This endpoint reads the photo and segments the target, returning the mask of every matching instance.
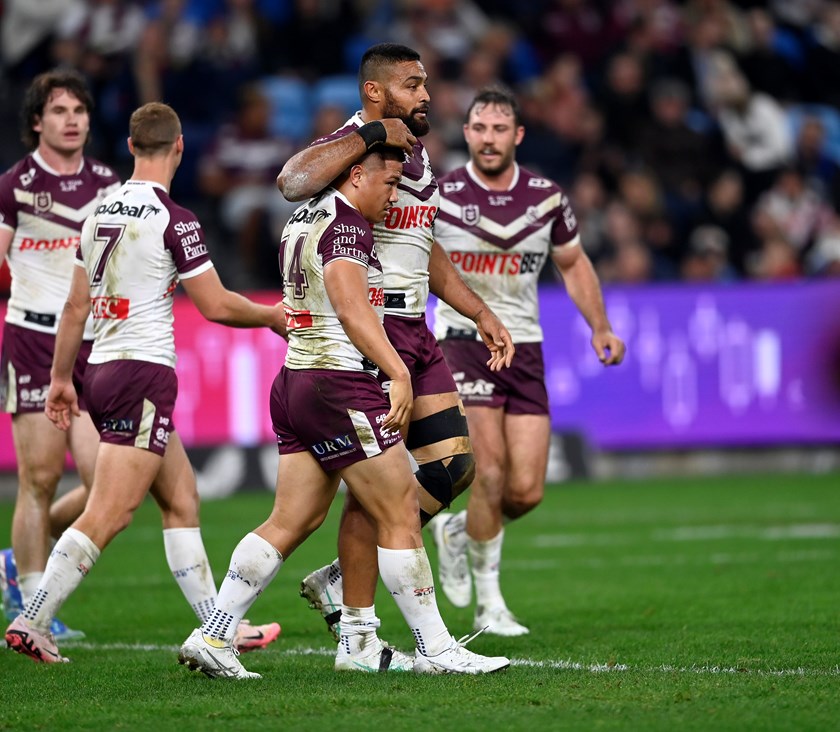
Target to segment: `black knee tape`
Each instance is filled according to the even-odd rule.
[[[456,437],[468,437],[468,430],[466,417],[459,406],[454,406],[410,423],[406,443],[407,449],[411,451]]]
[[[451,456],[442,460],[434,461],[420,465],[415,475],[422,487],[434,498],[446,507],[473,482],[475,471],[475,464],[472,452]]]

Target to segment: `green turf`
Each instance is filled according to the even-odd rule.
[[[295,554],[249,613],[254,621],[280,620],[284,634],[270,649],[244,656],[245,665],[265,677],[257,682],[212,681],[176,665],[176,649],[195,621],[167,572],[155,507],[144,504],[133,525],[115,541],[60,614],[63,620],[88,632],[87,642],[62,647],[74,663],[46,668],[9,652],[0,652],[0,729],[168,729],[423,730],[439,724],[441,730],[627,729],[632,730],[828,730],[840,726],[840,493],[837,475],[781,475],[551,486],[540,509],[507,529],[502,584],[511,607],[533,632],[522,639],[477,638],[470,646],[480,652],[509,655],[515,663],[507,673],[480,678],[337,674],[332,671],[328,637],[321,621],[296,594],[301,575],[334,557],[336,509],[321,530]],[[272,503],[270,494],[249,494],[203,505],[204,535],[217,578],[222,576],[235,541],[265,518]],[[408,647],[410,638],[391,600],[382,591],[377,599],[383,638]],[[470,631],[472,611],[455,609],[441,596],[443,615],[456,636]],[[0,535],[8,536],[12,505],[0,503]]]

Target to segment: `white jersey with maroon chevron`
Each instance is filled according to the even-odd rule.
[[[539,323],[537,288],[539,274],[553,248],[578,245],[579,241],[576,219],[566,196],[555,183],[517,166],[511,187],[504,191],[489,190],[481,184],[469,163],[441,178],[441,210],[435,226],[435,236],[467,283],[487,302],[509,330],[514,342],[542,342],[542,330]],[[475,330],[475,324],[439,300],[435,312],[435,336],[444,339],[449,328],[463,333]]]
[[[15,230],[7,256],[12,277],[11,291],[6,318],[7,322],[26,328],[54,334],[70,288],[74,259],[83,222],[104,197],[119,187],[120,181],[111,169],[92,159],[84,158],[76,174],[64,175],[52,169],[37,151],[24,158],[0,177],[0,227]],[[84,337],[93,338],[92,324],[90,320]]]
[[[327,369],[377,372],[377,366],[365,358],[352,343],[343,328],[330,301],[324,282],[324,270],[332,261],[345,260],[366,268],[368,280],[368,298],[381,319],[384,314],[383,275],[376,251],[371,226],[343,195],[334,189],[328,189],[322,195],[315,197],[299,208],[288,221],[281,240],[280,261],[289,346],[285,361],[286,367],[292,369]]]
[[[101,202],[84,224],[76,264],[85,267],[89,280],[95,339],[89,363],[102,363],[115,360],[141,360],[174,367],[176,362],[174,341],[172,296],[179,280],[199,275],[212,267],[200,224],[193,213],[175,204],[162,184],[130,179],[117,191]]]
[[[428,269],[433,239],[433,227],[439,207],[439,190],[424,145],[418,140],[414,147],[412,156],[404,163],[402,178],[398,186],[399,199],[389,211],[384,221],[373,226],[377,250],[385,278],[385,314],[407,317],[423,317],[425,313],[429,292]],[[355,114],[339,130],[314,142],[318,144],[349,134],[364,124],[359,112]]]

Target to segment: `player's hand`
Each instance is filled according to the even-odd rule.
[[[383,428],[390,432],[399,432],[407,428],[413,407],[414,398],[410,378],[407,373],[404,377],[392,380],[388,391],[391,407],[383,422]]]
[[[275,312],[269,327],[272,331],[286,340],[288,340],[288,332],[285,313],[282,300],[272,306]]]
[[[417,139],[410,131],[406,125],[401,119],[395,118],[386,118],[381,120],[386,130],[387,136],[384,144],[390,146],[402,148],[407,154],[411,155]]]
[[[61,382],[51,381],[46,401],[45,410],[46,415],[57,428],[66,431],[70,428],[72,416],[80,416],[81,412],[78,403],[78,399],[74,385],[70,382]]]
[[[626,351],[626,347],[623,341],[611,331],[606,331],[594,333],[591,340],[592,346],[601,362],[606,366],[620,364],[623,360]]]
[[[478,314],[475,319],[478,332],[490,352],[491,356],[486,365],[494,372],[510,366],[515,350],[510,333],[497,316],[490,309],[485,307]]]

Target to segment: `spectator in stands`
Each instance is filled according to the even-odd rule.
[[[703,225],[695,229],[690,235],[688,241],[688,250],[681,264],[681,270],[683,279],[690,281],[722,282],[736,279],[736,273],[728,261],[729,237],[722,228],[711,225]]]
[[[801,254],[808,250],[816,238],[828,224],[831,216],[831,209],[817,191],[808,186],[802,173],[796,167],[789,167],[780,172],[773,186],[761,195],[754,210],[753,220],[754,229],[762,240],[778,235],[782,236]]]
[[[146,16],[140,4],[132,0],[92,0],[82,6],[78,6],[64,15],[59,25],[58,36],[52,50],[57,62],[80,69],[89,81],[94,96],[99,102],[94,110],[92,122],[98,133],[94,143],[100,154],[112,160],[122,155],[125,147],[124,134],[131,113],[136,106],[136,91],[132,63],[134,52],[144,31]]]
[[[705,193],[702,206],[694,222],[694,226],[705,225],[713,225],[725,230],[729,239],[729,258],[735,269],[743,275],[747,273],[747,265],[750,257],[759,247],[751,226],[749,214],[744,202],[744,192],[742,176],[736,170],[729,168],[723,170],[712,180]]]
[[[680,80],[666,79],[655,84],[650,92],[653,121],[644,127],[640,136],[639,154],[645,165],[656,174],[662,184],[671,207],[679,209],[697,203],[716,163],[709,138],[691,128],[686,122],[690,98],[690,91]]]
[[[754,279],[765,280],[786,280],[800,276],[802,272],[797,251],[783,235],[772,235],[763,241],[759,249],[751,253],[747,262],[749,275]]]
[[[535,40],[537,50],[544,64],[550,63],[560,49],[580,59],[587,71],[596,69],[623,34],[624,25],[620,16],[620,8],[615,4],[592,3],[585,0],[549,0],[541,17]]]
[[[809,82],[810,101],[828,104],[840,110],[840,1],[830,0],[823,4],[817,24],[811,29],[810,34],[813,40],[806,53],[807,67],[806,77]],[[788,3],[793,6],[799,3]]]
[[[720,124],[729,153],[741,168],[745,179],[746,200],[749,205],[771,184],[780,170],[792,160],[793,148],[785,113],[779,103],[767,94],[753,91],[745,77],[737,67],[732,56],[724,51],[714,55],[709,80],[708,93],[710,102]]]
[[[840,211],[840,162],[831,153],[826,135],[826,126],[819,116],[808,114],[802,120],[796,140],[796,154],[797,166],[804,175],[809,186],[820,193],[825,200],[830,203],[836,211]]]
[[[268,71],[286,73],[302,77],[311,82],[321,77],[342,73],[345,69],[344,50],[346,39],[352,36],[357,27],[357,16],[349,0],[339,0],[332,2],[321,2],[317,0],[292,0],[293,9],[290,15],[276,32],[271,49],[274,56]]]
[[[431,59],[437,59],[438,73],[445,78],[457,78],[470,54],[489,28],[489,20],[480,8],[470,0],[407,0],[392,30],[397,41],[420,50],[427,68]],[[499,60],[486,53],[485,61],[495,66],[499,65]]]
[[[749,46],[739,57],[739,65],[743,70],[752,87],[781,101],[800,100],[801,79],[794,60],[802,55],[802,49],[792,35],[779,30],[772,15],[764,8],[757,7],[750,10],[747,16],[749,32]],[[786,48],[787,53],[782,52],[781,48]]]
[[[288,217],[297,206],[286,201],[276,190],[275,179],[278,172],[294,151],[292,141],[273,136],[269,130],[270,110],[268,101],[257,85],[248,85],[240,91],[238,109],[234,121],[220,128],[209,149],[200,159],[198,180],[201,192],[219,202],[219,213],[225,236],[235,242],[233,266],[240,269],[237,285],[243,287],[277,287],[276,276],[277,241]]]
[[[638,147],[643,131],[650,123],[650,116],[646,90],[646,81],[644,69],[638,58],[628,53],[617,53],[610,61],[607,68],[604,88],[598,96],[599,105],[606,121],[606,138],[616,143],[626,151],[634,151]]]
[[[808,273],[820,276],[840,276],[840,214],[833,212],[829,220],[818,237],[806,261],[806,268]]]

